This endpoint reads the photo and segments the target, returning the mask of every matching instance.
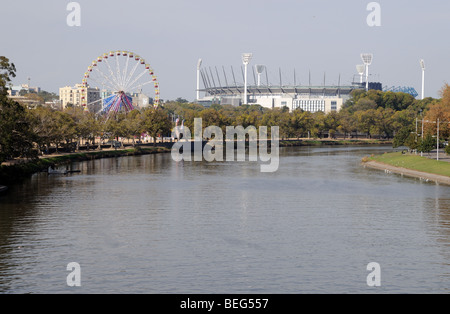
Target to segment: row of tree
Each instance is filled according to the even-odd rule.
[[[82,140],[93,146],[99,144],[97,139],[106,140],[121,138],[129,139],[134,142],[144,133],[153,138],[170,135],[176,117],[192,130],[195,118],[202,118],[204,128],[211,125],[218,126],[225,130],[225,126],[279,126],[281,138],[322,137],[333,137],[340,136],[345,138],[357,136],[394,138],[394,146],[407,146],[415,150],[426,139],[437,133],[437,120],[441,121],[439,135],[442,140],[448,140],[450,133],[450,107],[450,85],[445,85],[442,90],[442,98],[438,99],[429,98],[417,100],[409,94],[377,91],[371,90],[367,92],[360,90],[355,91],[339,112],[334,111],[327,113],[319,112],[313,113],[300,110],[289,111],[288,107],[269,109],[258,105],[230,106],[213,105],[209,108],[186,102],[168,102],[158,108],[150,108],[123,113],[108,117],[97,116],[78,107],[66,108],[63,112],[42,106],[32,109],[28,109],[6,97],[6,85],[15,74],[15,67],[5,58],[1,56],[0,81],[0,161],[21,156],[32,157],[41,152],[48,151],[51,146],[75,149]],[[424,135],[420,134],[423,122]]]
[[[437,100],[430,100],[426,107],[420,109],[414,121],[407,123],[400,129],[399,129],[394,138],[394,147],[406,146],[413,150],[417,150],[423,152],[428,152],[436,148],[437,145],[446,145],[446,152],[450,155],[450,146],[447,144],[450,136],[450,87],[447,83],[441,90],[442,98]]]
[[[200,105],[173,102],[164,104],[165,109],[173,115],[182,117],[185,121],[185,125],[192,128],[194,118],[200,116],[203,120],[203,126],[214,125],[224,127],[228,125],[257,126],[279,126],[281,138],[318,137],[328,137],[333,138],[339,135],[345,138],[362,135],[370,138],[374,136],[385,138],[395,139],[398,146],[403,146],[406,140],[399,135],[414,132],[417,120],[421,130],[421,123],[424,119],[424,134],[436,134],[437,123],[433,123],[440,119],[440,138],[444,140],[449,138],[450,125],[443,122],[450,121],[450,85],[445,85],[441,91],[442,99],[426,98],[422,100],[417,100],[411,95],[404,93],[385,92],[374,90],[365,91],[356,89],[340,111],[333,111],[328,113],[318,112],[313,113],[300,110],[289,111],[288,107],[271,109],[255,105],[237,107],[214,105],[209,108],[205,108]]]

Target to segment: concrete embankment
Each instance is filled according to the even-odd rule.
[[[375,161],[368,161],[363,163],[364,167],[368,167],[374,169],[382,170],[386,172],[390,172],[410,177],[418,178],[424,180],[433,181],[441,184],[445,184],[450,186],[450,177],[418,171],[400,167],[397,167],[383,163]]]

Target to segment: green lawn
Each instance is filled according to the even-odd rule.
[[[369,160],[373,160],[394,166],[399,167],[430,173],[448,176],[450,176],[450,163],[443,161],[439,161],[418,156],[417,155],[403,154],[400,151],[395,153],[386,153],[382,155],[376,156],[369,158]]]

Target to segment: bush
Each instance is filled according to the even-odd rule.
[[[419,144],[418,146],[418,150],[421,152],[426,152],[428,153],[434,149],[436,144],[435,141],[429,133]]]
[[[447,145],[445,149],[446,154],[450,155],[450,145]]]

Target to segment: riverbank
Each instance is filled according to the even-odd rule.
[[[303,146],[319,146],[326,145],[330,146],[355,145],[393,145],[391,140],[367,139],[287,139],[285,140],[280,140],[280,147]]]
[[[42,156],[38,159],[34,160],[16,160],[3,163],[0,168],[0,185],[6,185],[19,182],[35,173],[40,172],[47,171],[49,167],[54,167],[71,163],[76,162],[105,158],[111,158],[118,157],[160,153],[167,153],[171,151],[171,147],[174,143],[166,142],[164,143],[157,143],[155,147],[151,144],[145,144],[133,148],[123,149],[107,149],[91,151],[81,151],[73,153],[61,153]],[[285,147],[308,146],[320,146],[325,145],[329,146],[356,145],[388,145],[392,143],[391,141],[371,139],[301,139],[285,139],[279,141],[279,147]],[[205,140],[202,145],[207,143]]]
[[[445,161],[439,161],[416,155],[408,154],[404,154],[401,152],[394,153],[386,153],[382,155],[363,158],[363,166],[380,170],[390,173],[394,173],[411,177],[432,181],[443,184],[450,185],[450,163]]]
[[[66,153],[44,156],[34,160],[21,160],[23,161],[7,164],[3,164],[0,168],[0,184],[13,184],[19,182],[35,173],[47,171],[49,167],[55,167],[72,163],[73,162],[78,162],[106,158],[110,158],[128,156],[134,156],[170,152],[170,148],[157,146],[155,147],[137,147],[129,149],[113,149],[107,150],[86,152]]]

